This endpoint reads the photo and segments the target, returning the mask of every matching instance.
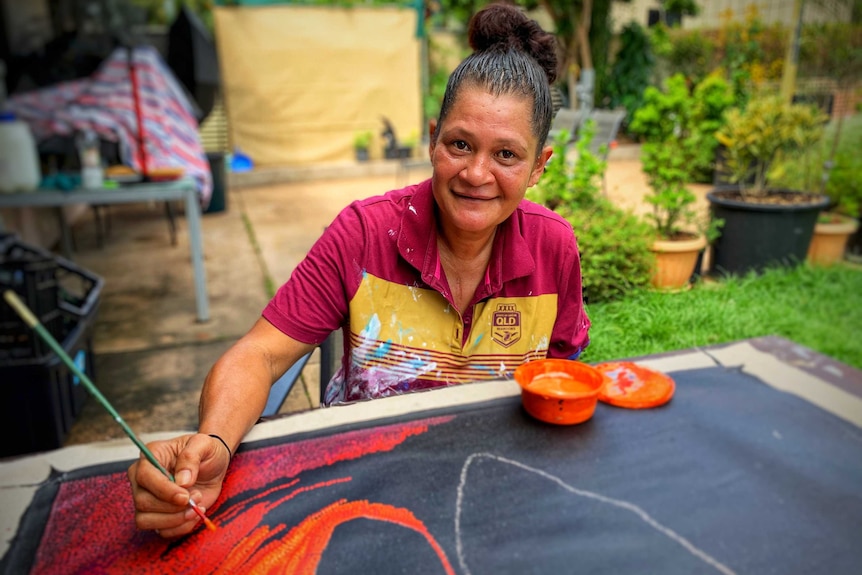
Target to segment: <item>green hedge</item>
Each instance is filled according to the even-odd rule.
[[[579,244],[585,299],[590,303],[612,301],[649,284],[653,260],[649,247],[654,239],[654,232],[648,223],[611,203],[602,193],[601,182],[608,163],[590,152],[589,145],[594,133],[594,126],[589,121],[581,130],[573,152],[567,155],[568,134],[564,133],[554,142],[554,153],[538,185],[528,191],[528,198],[549,207],[561,215],[572,225]]]

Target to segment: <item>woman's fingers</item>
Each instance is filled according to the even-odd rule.
[[[221,445],[213,446],[216,440],[201,434],[193,434],[171,440],[151,443],[148,447],[154,456],[169,472],[174,473],[174,482],[142,456],[128,470],[136,512],[135,521],[139,529],[157,531],[161,537],[171,538],[187,534],[200,522],[200,518],[188,504],[190,497],[204,509],[216,500],[221,489],[221,483],[230,459]],[[206,495],[207,503],[202,502]]]
[[[135,517],[136,525],[140,530],[150,530],[155,531],[162,537],[171,538],[187,534],[194,530],[201,519],[189,508],[178,513],[146,513],[138,512]]]

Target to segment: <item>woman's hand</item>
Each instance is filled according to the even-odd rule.
[[[172,482],[142,455],[128,470],[135,507],[135,520],[138,528],[144,530],[154,530],[163,537],[172,538],[190,533],[201,519],[188,504],[190,496],[204,512],[218,499],[230,460],[228,450],[218,439],[199,433],[179,437],[168,441],[155,441],[147,446],[162,465],[174,474],[175,482]]]

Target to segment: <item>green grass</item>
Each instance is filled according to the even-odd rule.
[[[628,358],[701,346],[706,346],[766,335],[776,335],[796,342],[849,365],[862,369],[862,270],[858,266],[838,265],[827,269],[804,265],[789,269],[772,269],[759,276],[752,275],[713,282],[701,282],[686,292],[671,294],[643,291],[617,302],[587,306],[587,311],[592,322],[590,333],[591,344],[580,358],[590,363]]]

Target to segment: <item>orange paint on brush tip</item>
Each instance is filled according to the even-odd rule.
[[[206,517],[204,513],[192,499],[189,499],[189,504],[195,512],[201,519],[209,530],[214,531],[217,529],[216,525],[210,519]]]

